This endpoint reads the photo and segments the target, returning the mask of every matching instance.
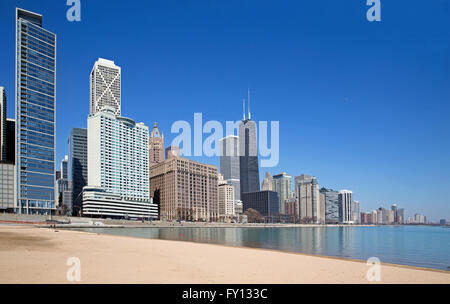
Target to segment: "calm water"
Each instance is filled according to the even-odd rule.
[[[385,227],[323,227],[275,228],[121,228],[113,229],[109,228],[79,229],[83,231],[145,238],[209,243],[258,248],[262,248],[348,258],[366,260],[371,257],[378,257],[382,262],[448,270],[450,265],[450,228],[417,226],[409,227],[405,226],[393,227],[387,226]]]

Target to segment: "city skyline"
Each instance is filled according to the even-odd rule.
[[[58,43],[58,60],[63,62],[62,70],[67,72],[77,65],[84,67],[89,66],[88,71],[84,70],[81,78],[76,75],[80,72],[75,68],[75,84],[71,84],[72,89],[67,85],[73,81],[59,70],[58,75],[57,113],[56,164],[60,161],[66,153],[67,139],[73,127],[85,128],[89,102],[89,92],[86,76],[92,66],[92,62],[100,57],[114,60],[116,64],[123,68],[123,91],[127,96],[127,108],[124,115],[134,118],[138,121],[142,121],[148,125],[152,125],[152,121],[157,119],[163,132],[167,134],[170,129],[170,125],[175,119],[167,119],[172,116],[163,109],[165,103],[170,103],[170,98],[179,99],[175,104],[184,103],[189,105],[191,100],[201,99],[191,107],[175,109],[174,116],[178,119],[189,119],[194,111],[202,111],[208,118],[220,120],[239,118],[240,101],[247,90],[247,82],[252,82],[250,86],[257,98],[252,100],[252,109],[258,119],[264,119],[268,120],[279,119],[281,123],[281,160],[279,166],[269,170],[273,175],[285,171],[293,176],[305,173],[312,174],[320,179],[320,185],[338,190],[350,188],[361,203],[361,210],[369,210],[376,209],[381,205],[390,205],[396,201],[406,208],[408,212],[427,214],[431,220],[439,220],[442,213],[448,218],[449,211],[445,199],[448,190],[438,192],[434,198],[428,197],[429,190],[427,182],[407,176],[410,170],[416,170],[418,176],[426,172],[424,163],[415,164],[414,159],[400,160],[396,151],[375,148],[375,152],[380,153],[382,159],[392,158],[391,168],[385,163],[381,161],[381,168],[367,162],[358,145],[351,145],[351,149],[338,149],[329,154],[322,151],[326,146],[314,139],[306,143],[306,148],[298,153],[292,153],[289,138],[293,134],[282,131],[291,128],[319,128],[324,134],[333,133],[329,125],[314,124],[307,126],[308,119],[292,125],[292,115],[288,113],[282,118],[278,109],[272,109],[274,113],[268,113],[265,107],[270,106],[271,99],[286,99],[292,90],[279,91],[280,96],[275,96],[253,77],[251,73],[246,75],[251,81],[240,78],[241,86],[236,82],[230,83],[230,92],[226,97],[231,107],[226,106],[227,114],[221,114],[211,108],[206,102],[200,90],[196,92],[192,91],[183,98],[174,94],[164,99],[159,95],[160,105],[155,104],[158,115],[153,114],[150,110],[140,113],[142,104],[151,100],[141,100],[150,98],[144,95],[139,96],[134,93],[125,93],[138,84],[130,84],[139,80],[136,73],[135,65],[130,61],[125,60],[122,52],[118,51],[114,54],[100,46],[76,57],[70,49],[69,54],[65,54],[69,46],[66,39],[63,51]],[[64,18],[63,11],[57,12],[48,5],[34,5],[30,2],[22,5],[25,9],[36,11],[44,15],[46,20],[45,26],[60,37],[62,35],[76,39],[71,35],[86,26],[83,22],[90,23],[88,13],[82,23],[69,25],[61,21],[53,22],[59,13]],[[11,85],[12,77],[3,71],[0,80],[6,89],[8,104],[8,117],[15,117],[11,113],[14,89]],[[7,42],[13,33],[6,32],[13,25],[3,26],[5,21],[10,23],[13,10],[9,10],[9,4],[6,9],[2,9],[2,30]],[[369,141],[361,141],[361,146],[368,143],[373,144],[383,142],[384,137],[380,138],[366,127],[364,131],[369,131]],[[11,58],[5,54],[12,50],[2,50],[2,66],[7,67],[6,71],[11,69]],[[440,183],[449,179],[444,176],[438,174],[438,178],[429,178],[437,180],[431,187],[442,188]],[[403,180],[391,171],[398,168],[394,161],[403,162],[403,171],[395,172],[406,179]],[[218,158],[201,158],[202,162],[218,165]],[[358,138],[363,134],[353,132],[348,125],[342,129],[349,131],[348,135]],[[414,145],[404,145],[402,151],[407,153],[413,151]],[[351,97],[349,100],[339,105],[347,109],[352,102]],[[171,83],[175,88],[180,87],[183,91],[184,85],[179,82]],[[224,100],[215,94],[209,96],[220,102]],[[378,154],[370,152],[373,161],[378,159]],[[223,93],[228,89],[226,84],[218,92]],[[388,131],[384,125],[378,132]],[[392,143],[396,138],[391,137],[386,140]],[[434,201],[431,209],[427,199]],[[448,166],[448,161],[444,161],[441,167]],[[161,94],[169,94],[166,90],[161,89]],[[441,90],[441,98],[448,96]],[[363,113],[368,109],[363,107],[359,113]],[[437,160],[429,160],[432,164],[436,165]],[[167,142],[174,138],[170,133]],[[379,188],[384,189],[383,193],[377,193]],[[409,190],[415,188],[413,197]],[[411,131],[400,134],[411,135]],[[364,173],[357,169],[361,165]],[[135,47],[129,42],[129,49]],[[285,102],[284,106],[289,106],[290,102]],[[344,167],[349,172],[341,172]],[[73,62],[67,60],[71,55]],[[84,62],[86,55],[90,60]],[[420,183],[424,190],[417,187]],[[73,90],[80,91],[72,95]],[[350,156],[353,151],[356,157]],[[392,112],[398,115],[398,110]],[[92,9],[98,8],[93,4]],[[349,82],[348,87],[354,86]],[[406,168],[409,164],[413,168]],[[362,121],[357,119],[356,124]],[[297,156],[300,160],[294,161]],[[443,126],[448,129],[448,124]],[[408,146],[410,150],[405,150]]]

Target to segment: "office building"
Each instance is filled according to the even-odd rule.
[[[273,179],[270,173],[268,172],[266,172],[265,178],[263,180],[261,190],[264,191],[274,191],[273,186]]]
[[[396,223],[398,222],[397,218],[398,206],[397,204],[393,204],[391,207],[392,212],[393,210],[394,218],[394,222]]]
[[[220,172],[228,183],[234,186],[235,192],[235,200],[240,200],[241,191],[240,190],[240,169],[239,146],[239,136],[230,135],[220,140]]]
[[[218,181],[218,211],[220,220],[225,222],[229,220],[235,216],[235,190],[233,186],[227,183],[221,174],[219,174]]]
[[[264,218],[272,219],[276,218],[279,214],[279,204],[278,193],[273,191],[259,191],[257,192],[243,193],[242,197],[244,209],[244,212],[251,208],[258,211]]]
[[[336,224],[340,222],[340,217],[339,212],[340,208],[339,203],[339,194],[338,192],[331,189],[321,188],[319,192],[325,196],[325,222],[328,224]]]
[[[298,220],[298,213],[299,215],[298,206],[298,201],[296,197],[292,197],[292,196],[286,200],[285,203],[285,214],[294,222]]]
[[[397,223],[400,224],[405,224],[406,222],[406,218],[405,209],[403,208],[399,208],[397,211],[397,216],[396,214],[397,219]]]
[[[292,197],[292,177],[284,172],[283,173],[276,175],[273,176],[272,181],[272,190],[278,193],[279,203],[279,208],[280,206],[279,213],[285,216],[286,212],[286,200]]]
[[[355,225],[356,224],[360,224],[360,205],[359,201],[353,201],[352,204],[352,212],[353,214],[352,219]]]
[[[244,213],[243,206],[243,202],[241,201],[235,201],[235,213],[236,215],[240,215]]]
[[[440,225],[446,225],[447,223],[446,219],[441,219],[440,221]]]
[[[14,212],[14,208],[15,204],[14,199],[14,173],[15,167],[14,163],[0,162],[0,212],[5,212],[10,213]]]
[[[0,86],[0,161],[6,161],[7,159],[7,105],[6,92],[4,87]]]
[[[16,139],[15,135],[16,129],[15,119],[13,119],[7,118],[7,133],[6,137],[7,147],[6,151],[7,155],[7,159],[6,161],[11,163],[15,163],[15,151]]]
[[[83,128],[72,128],[68,141],[68,182],[71,193],[72,209],[70,210],[73,215],[77,215],[81,210],[80,200],[78,199],[83,189],[87,184],[88,177],[87,158],[88,160],[87,151],[87,129]]]
[[[257,138],[257,129],[256,122],[251,119],[250,102],[250,98],[249,96],[248,113],[248,120],[245,115],[245,100],[244,103],[244,116],[242,121],[239,126],[239,146],[240,168],[241,199],[243,193],[256,192],[260,192],[259,163],[258,159]]]
[[[150,196],[149,189],[149,155],[148,151],[149,143],[149,128],[142,123],[136,123],[131,119],[123,117],[117,116],[113,107],[105,106],[103,109],[95,114],[89,115],[87,132],[88,144],[88,185],[93,186],[100,187],[108,193],[120,194],[125,200],[134,200],[149,201]]]
[[[81,195],[82,207],[82,215],[87,217],[100,218],[125,219],[158,220],[158,206],[154,204],[152,198],[147,201],[128,199],[126,199],[121,195],[117,193],[110,193],[101,188],[88,186],[84,187]]]
[[[299,202],[299,217],[302,221],[318,223],[325,223],[325,210],[323,207],[321,208],[319,192],[319,186],[316,178],[305,174],[295,177],[295,186],[296,196]]]
[[[340,191],[339,192],[339,196],[340,218],[340,222],[346,224],[354,224],[353,220],[352,203],[353,202],[352,197],[352,191],[346,190],[342,190]]]
[[[43,19],[41,15],[17,8],[16,13],[16,112],[16,179],[17,198],[15,212],[23,214],[52,214],[56,210],[55,201],[55,114],[56,92],[56,35],[43,28]]]
[[[179,157],[174,153],[162,163],[154,165],[150,173],[150,191],[154,200],[154,203],[160,205],[160,215],[163,220],[179,220],[202,221],[218,221],[219,217],[218,196],[218,170],[216,166],[204,164],[187,159]],[[170,151],[176,151],[173,147]]]
[[[161,134],[157,126],[157,123],[155,122],[153,129],[150,136],[149,143],[149,166],[151,167],[152,165],[160,163],[164,161],[164,134]]]
[[[114,109],[114,113],[117,117],[121,115],[121,68],[115,65],[113,61],[100,58],[95,62],[90,75],[90,115],[93,115],[100,111],[104,106],[108,106]]]

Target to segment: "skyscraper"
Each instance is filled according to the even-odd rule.
[[[16,8],[16,64],[15,68],[16,74],[16,165],[17,199],[15,209],[16,213],[29,214],[49,214],[54,212],[55,208],[55,113],[56,91],[56,35],[43,28],[42,15]]]
[[[295,183],[296,195],[299,201],[299,219],[320,223],[325,222],[325,212],[324,208],[321,208],[319,192],[319,186],[316,178],[305,174],[295,177]]]
[[[352,219],[355,224],[360,224],[360,205],[359,201],[353,201],[352,204]]]
[[[340,191],[339,192],[339,197],[340,217],[340,221],[345,224],[352,224],[353,222],[352,201],[353,203],[352,195],[352,191],[346,190],[342,190]]]
[[[233,185],[235,189],[235,200],[240,200],[241,195],[240,186],[240,169],[239,146],[239,136],[230,135],[220,140],[220,171],[227,183]]]
[[[243,193],[257,192],[260,191],[259,165],[257,143],[257,130],[256,123],[251,119],[250,102],[250,98],[249,96],[248,105],[248,119],[246,119],[245,110],[245,100],[244,103],[244,116],[239,128],[240,174],[241,198]]]
[[[339,202],[339,196],[338,192],[331,189],[321,188],[320,193],[324,194],[325,198],[325,219],[326,223],[332,224],[336,224],[340,222],[339,209],[340,211]]]
[[[125,199],[140,201],[148,201],[150,197],[149,192],[149,155],[148,151],[149,143],[149,128],[142,123],[135,123],[133,120],[115,115],[115,108],[108,106],[104,106],[98,113],[89,115],[87,132],[88,136],[88,186],[94,186],[101,187],[107,192],[119,194]]]
[[[279,213],[283,215],[287,214],[286,213],[286,200],[290,198],[292,195],[292,177],[284,172],[283,173],[276,175],[273,176],[272,181],[272,190],[278,193],[279,203]]]
[[[267,171],[264,180],[263,178],[262,187],[262,191],[273,191],[273,179],[270,173],[268,172]]]
[[[72,128],[68,141],[68,177],[69,187],[71,191],[73,206],[72,214],[78,214],[81,209],[81,202],[79,196],[82,191],[84,186],[87,186],[88,173],[87,162],[87,129],[83,128]]]
[[[151,133],[149,141],[149,164],[150,168],[153,165],[164,161],[164,134],[160,133],[156,123],[155,121],[154,127]]]
[[[7,107],[6,92],[4,88],[0,86],[0,161],[6,161],[7,157],[7,119],[6,115],[7,111]]]
[[[121,68],[115,65],[113,61],[100,58],[95,62],[90,75],[90,114],[94,114],[101,110],[103,106],[109,106],[114,108],[114,115],[121,116]]]

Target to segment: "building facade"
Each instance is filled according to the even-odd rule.
[[[256,210],[264,217],[269,218],[273,218],[279,216],[279,204],[278,193],[273,191],[259,191],[257,192],[243,193],[242,198],[244,208],[244,212],[250,208]]]
[[[204,164],[172,155],[163,162],[153,166],[150,175],[150,190],[154,202],[160,206],[160,215],[163,220],[178,220],[201,221],[211,222],[219,220],[218,192],[218,170],[215,166]]]
[[[95,62],[90,75],[90,115],[96,114],[98,112],[105,106],[113,107],[115,116],[121,116],[121,68],[115,65],[113,61],[100,58]]]
[[[241,191],[240,190],[240,169],[239,146],[239,136],[230,135],[220,140],[220,172],[228,183],[234,186],[235,190],[235,200],[240,200]]]
[[[339,194],[338,192],[331,189],[321,188],[319,192],[325,196],[325,220],[327,224],[336,224],[340,222],[340,218],[339,211],[340,210],[339,203]]]
[[[164,161],[164,134],[161,134],[157,126],[157,123],[155,122],[153,129],[150,136],[149,143],[149,163],[150,167],[155,164],[156,164],[160,163]]]
[[[15,164],[11,163],[0,162],[0,212],[4,212],[11,213],[14,211],[15,204],[14,197],[14,184]]]
[[[56,92],[56,35],[43,28],[42,15],[17,8],[16,13],[16,131],[16,191],[17,197],[15,211],[22,214],[52,214],[56,211],[55,198],[55,114]]]
[[[82,215],[84,216],[98,218],[127,219],[131,219],[154,220],[158,219],[158,206],[152,202],[152,198],[148,201],[124,199],[120,194],[106,192],[104,189],[95,187],[84,186],[81,196],[82,196]]]
[[[88,126],[87,130],[88,146],[88,185],[100,187],[109,193],[120,194],[124,199],[136,201],[140,200],[145,201],[149,201],[150,197],[149,188],[149,155],[148,151],[149,141],[149,128],[142,123],[135,123],[132,119],[117,116],[113,107],[105,106],[102,110],[88,117]]]
[[[260,191],[259,165],[257,143],[257,129],[256,122],[251,119],[250,104],[249,107],[249,116],[246,120],[245,113],[245,101],[244,104],[244,117],[239,126],[239,145],[240,167],[240,181],[241,199],[243,193],[258,192]]]
[[[222,175],[219,173],[218,186],[218,209],[219,217],[221,221],[226,221],[232,219],[236,215],[235,210],[235,190],[233,185],[229,184],[224,180]]]
[[[7,159],[7,103],[6,92],[4,87],[0,86],[0,161],[6,161]]]
[[[268,172],[266,172],[265,178],[263,180],[261,188],[262,191],[274,191],[273,186],[273,179],[270,173]]]
[[[360,224],[360,205],[359,201],[353,201],[352,204],[352,215],[353,213],[352,220],[353,220],[354,224]]]
[[[340,218],[340,222],[346,224],[353,224],[353,217],[352,204],[353,200],[352,195],[352,191],[346,190],[342,190],[340,191],[339,192],[339,196]]]
[[[323,223],[325,222],[325,212],[324,208],[321,208],[319,192],[319,186],[316,178],[305,174],[295,177],[295,184],[296,196],[299,201],[299,214],[298,216],[301,220],[310,222]]]
[[[78,199],[84,187],[87,186],[88,176],[88,172],[87,161],[88,157],[87,152],[87,129],[83,128],[72,128],[68,141],[68,181],[71,192],[72,208],[71,213],[74,215],[78,214],[81,210],[81,206]]]
[[[286,213],[286,200],[290,198],[292,195],[292,177],[284,172],[283,173],[276,175],[273,176],[272,181],[272,190],[278,193],[279,201],[279,213],[283,215],[287,214]]]

